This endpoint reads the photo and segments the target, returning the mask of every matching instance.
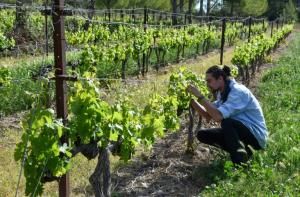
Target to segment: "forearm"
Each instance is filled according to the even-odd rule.
[[[206,111],[213,120],[217,122],[221,122],[223,118],[222,114],[220,112],[212,103],[207,100],[208,99],[203,98],[202,100],[201,98],[200,104],[204,107]]]
[[[204,118],[208,121],[210,121],[212,118],[207,112],[204,107],[200,105],[197,101],[193,100],[192,99],[192,103],[191,103],[193,108],[198,112],[199,116],[205,117]]]
[[[223,117],[219,110],[203,96],[197,88],[191,85],[189,87],[188,85],[187,91],[194,95],[195,96],[199,99],[198,102],[199,106],[203,105],[202,106],[206,109],[204,110],[203,109],[199,112],[204,116],[207,116],[207,114],[215,121],[219,122],[222,121]],[[205,113],[203,113],[203,111],[207,112]],[[200,109],[198,106],[197,109]],[[196,104],[195,105],[196,107]]]

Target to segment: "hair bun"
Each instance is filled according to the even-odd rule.
[[[231,68],[228,66],[224,65],[223,69],[222,69],[226,75],[226,76],[230,77],[228,76],[231,76]]]

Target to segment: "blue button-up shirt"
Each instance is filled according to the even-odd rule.
[[[268,131],[267,130],[265,121],[261,107],[258,101],[248,88],[243,85],[238,83],[233,79],[231,79],[229,86],[231,90],[230,91],[227,99],[224,103],[221,101],[221,97],[220,92],[217,96],[217,99],[214,104],[220,112],[224,119],[231,118],[239,121],[243,123],[252,133],[256,138],[262,148],[265,148],[268,135]]]

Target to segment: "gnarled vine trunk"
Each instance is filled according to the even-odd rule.
[[[94,172],[90,177],[89,180],[94,190],[95,194],[96,197],[109,197],[111,194],[111,176],[110,169],[109,152],[108,148],[104,148],[99,150],[98,161],[97,165]]]

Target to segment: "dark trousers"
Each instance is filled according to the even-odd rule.
[[[232,162],[238,164],[243,163],[247,161],[249,157],[251,157],[252,153],[251,148],[250,150],[249,145],[254,149],[258,150],[261,149],[260,145],[255,137],[247,127],[239,121],[230,118],[222,120],[221,124],[221,128],[203,129],[197,132],[197,137],[200,142],[211,145],[217,146],[230,153],[231,158]]]

